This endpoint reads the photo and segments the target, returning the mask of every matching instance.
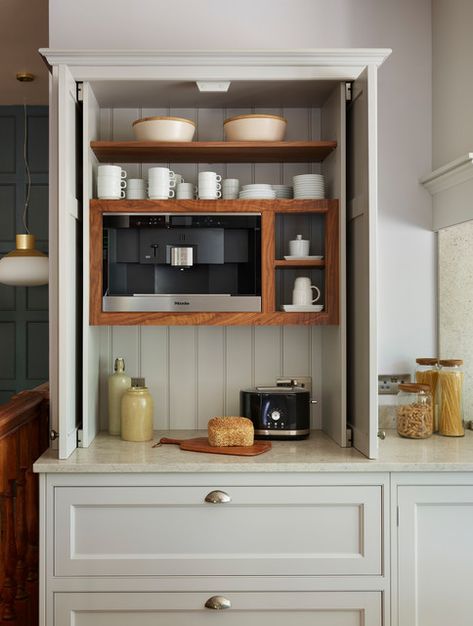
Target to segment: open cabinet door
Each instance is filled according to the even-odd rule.
[[[377,248],[376,244],[377,230],[377,140],[376,66],[368,66],[352,85],[352,96],[347,109],[347,255],[348,385],[348,423],[352,430],[354,447],[370,458],[377,458],[378,452],[377,426],[378,422],[377,387],[377,309],[376,300],[377,286],[376,265]]]
[[[83,298],[82,359],[83,366],[82,397],[82,418],[80,442],[82,447],[88,447],[95,437],[99,429],[99,387],[100,373],[99,368],[100,326],[89,326],[89,307],[90,275],[89,256],[90,252],[89,231],[90,226],[89,213],[89,203],[93,195],[93,182],[97,169],[98,161],[90,147],[90,142],[99,138],[100,109],[90,84],[84,83],[82,87],[82,120],[83,124],[82,141],[82,151],[83,171],[82,192],[83,200],[82,204],[83,260]]]
[[[55,341],[54,354],[56,361],[54,365],[52,420],[53,428],[59,432],[59,458],[67,458],[77,446],[77,432],[81,411],[79,390],[81,386],[81,367],[78,358],[80,347],[80,329],[81,281],[77,279],[80,271],[78,253],[81,243],[80,231],[78,227],[79,215],[78,154],[77,147],[81,130],[80,117],[77,110],[76,83],[66,66],[60,65],[53,72],[53,124],[56,130],[52,132],[53,143],[51,149],[56,152],[56,161],[52,176],[53,190],[50,210],[54,224],[54,257],[49,260],[56,274],[53,290],[54,321],[51,325],[51,342]]]

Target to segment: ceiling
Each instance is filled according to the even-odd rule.
[[[31,105],[48,104],[48,70],[38,52],[38,48],[48,46],[48,0],[0,0],[0,105],[25,104]],[[18,71],[27,71],[33,73],[36,77],[34,81],[29,83],[21,83],[15,79]]]

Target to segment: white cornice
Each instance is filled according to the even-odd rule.
[[[473,177],[473,153],[467,153],[467,154],[437,169],[421,178],[420,181],[428,190],[433,195],[457,185],[461,184]]]
[[[390,49],[355,48],[351,49],[308,49],[286,50],[149,50],[60,50],[41,48],[38,52],[52,65],[87,66],[91,67],[104,66],[197,66],[229,66],[233,65],[244,66],[341,66],[348,67],[352,66],[381,65],[391,53]]]
[[[419,180],[433,196],[433,216],[432,224],[434,232],[467,221],[473,220],[473,153],[469,153],[452,161],[423,177]]]

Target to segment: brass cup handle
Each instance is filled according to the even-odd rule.
[[[231,604],[230,600],[222,596],[213,596],[208,599],[205,604],[205,608],[216,610],[228,609],[231,608]]]
[[[221,504],[231,502],[231,498],[226,492],[218,490],[214,490],[208,494],[205,498],[205,502],[215,504]]]

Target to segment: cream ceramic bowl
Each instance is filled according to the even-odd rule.
[[[185,142],[192,141],[195,131],[196,126],[193,121],[183,118],[158,116],[160,117],[148,117],[137,120],[133,122],[133,129],[136,141],[152,141],[175,142]]]
[[[247,115],[239,115],[225,120],[224,125],[224,130],[226,141],[282,141],[285,135],[287,123],[286,119],[279,116],[266,114],[249,114]]]

